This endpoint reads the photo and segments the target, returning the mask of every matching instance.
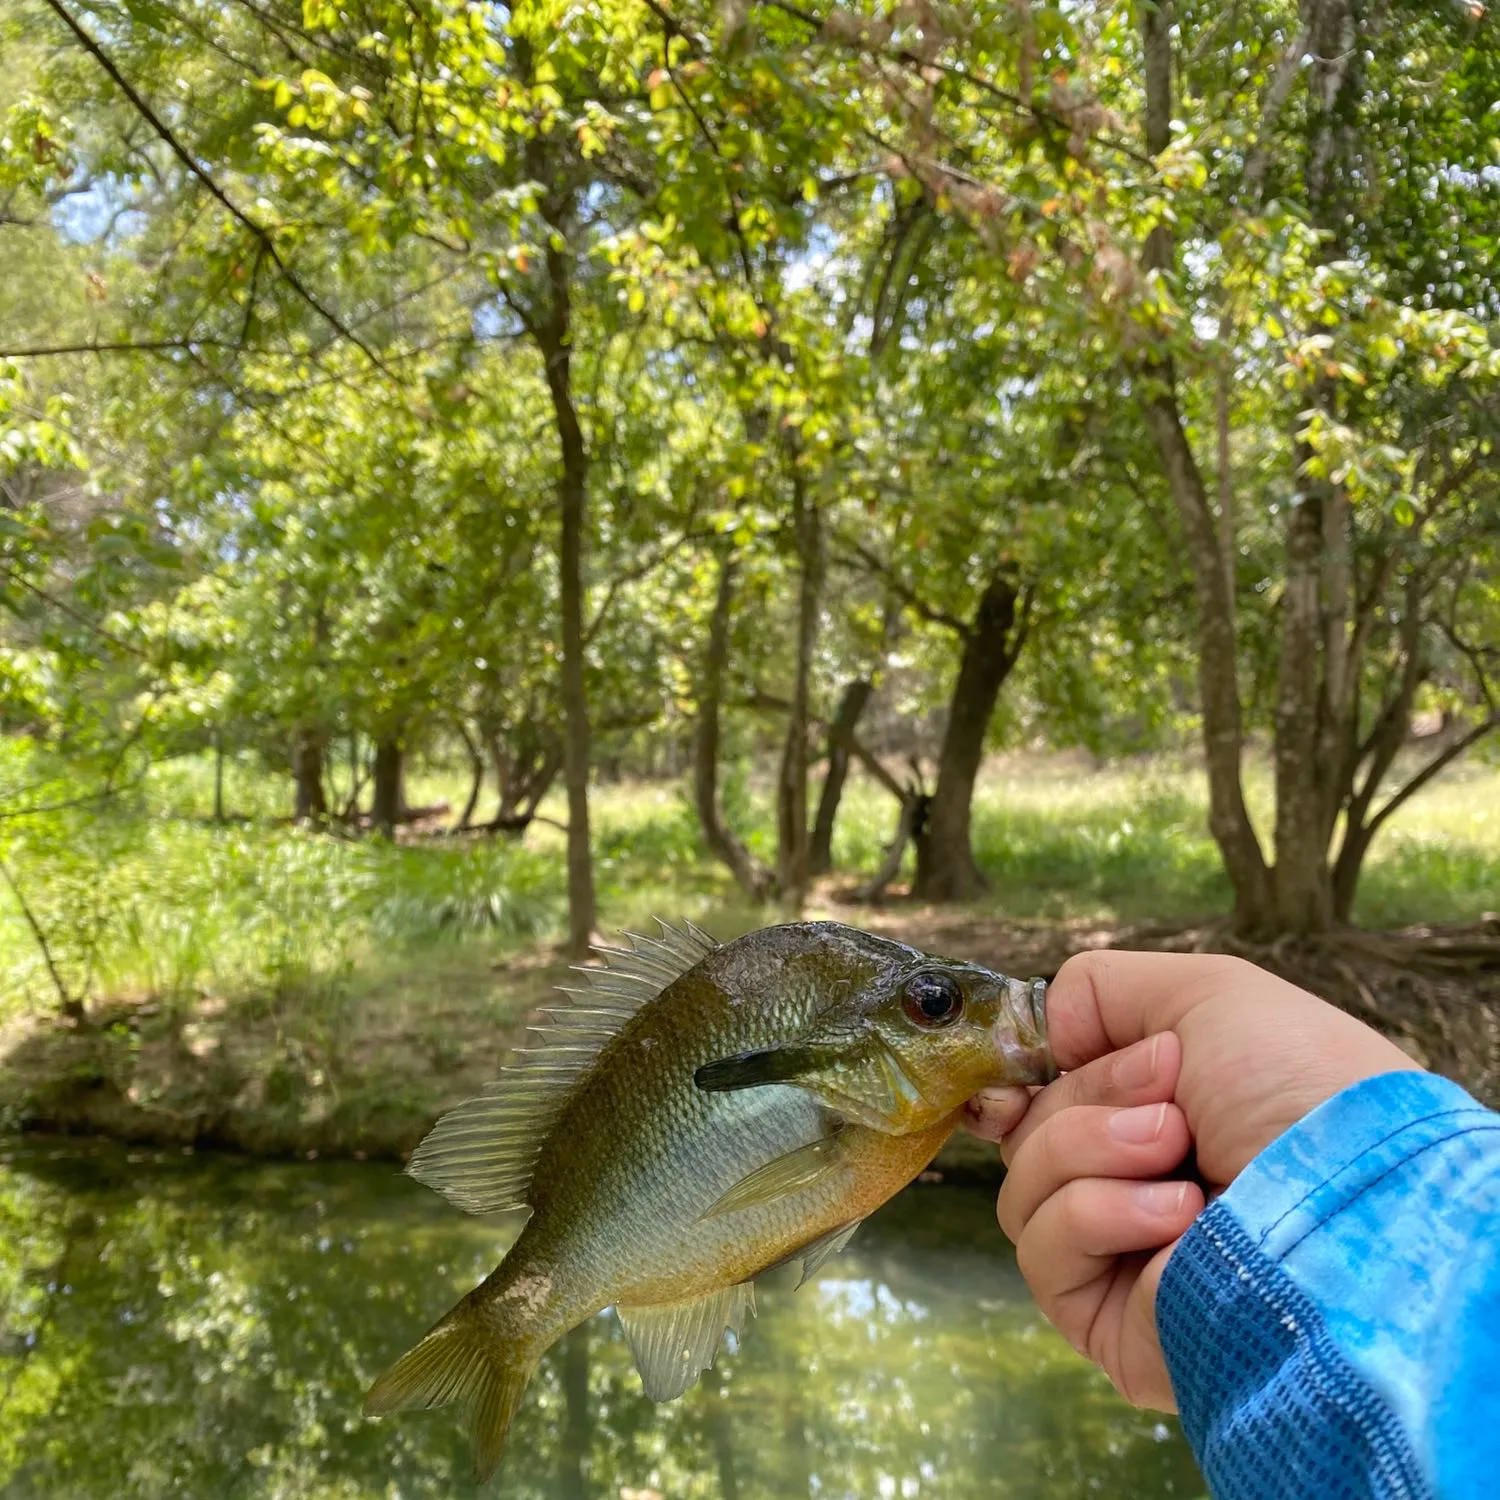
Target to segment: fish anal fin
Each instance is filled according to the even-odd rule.
[[[658,1402],[676,1399],[696,1383],[702,1371],[713,1365],[726,1330],[739,1338],[747,1314],[753,1315],[755,1308],[753,1284],[742,1283],[678,1303],[647,1306],[617,1305],[617,1311],[648,1398]]]
[[[722,1195],[703,1215],[704,1219],[771,1202],[787,1195],[814,1187],[843,1165],[839,1136],[836,1131],[769,1161],[743,1177]]]
[[[641,1007],[712,952],[717,945],[696,927],[680,932],[663,924],[662,939],[633,939],[631,948],[605,951],[607,967],[583,969],[590,986],[571,991],[577,1004],[548,1007],[538,1035],[542,1044],[516,1052],[495,1083],[443,1116],[418,1146],[406,1170],[466,1212],[478,1214],[528,1207],[534,1168],[546,1140],[605,1047]]]

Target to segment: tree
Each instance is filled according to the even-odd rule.
[[[992,252],[990,327],[1002,319],[1033,318],[1038,346],[1076,358],[1108,387],[1124,383],[1150,439],[1196,594],[1199,697],[1213,830],[1235,893],[1235,921],[1245,931],[1313,933],[1348,917],[1368,841],[1417,788],[1495,726],[1486,668],[1493,642],[1449,625],[1446,615],[1486,618],[1494,583],[1483,538],[1492,527],[1493,351],[1484,327],[1495,297],[1484,271],[1499,190],[1478,129],[1500,96],[1495,48],[1477,41],[1495,22],[1477,9],[1383,6],[1361,13],[1337,0],[1240,18],[1210,6],[1030,7],[1023,16],[896,14],[772,4],[736,45],[775,53],[808,93],[826,101],[826,126],[852,152],[878,143],[895,178],[919,183],[941,209],[964,218]],[[1382,795],[1420,694],[1442,658],[1468,666],[1463,728],[1432,760]],[[1246,734],[1260,723],[1272,731],[1278,809],[1269,856],[1251,819],[1242,781]],[[1418,394],[1442,392],[1460,420],[1436,426]],[[1274,707],[1258,692],[1269,653],[1279,681]],[[1436,92],[1415,81],[1433,68],[1447,80]],[[1453,559],[1466,550],[1475,562],[1455,575]],[[1254,441],[1235,441],[1238,416]]]

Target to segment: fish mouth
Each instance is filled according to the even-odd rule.
[[[1002,1071],[1001,1084],[1035,1086],[1050,1083],[1059,1076],[1060,1071],[1053,1056],[1047,1036],[1046,1015],[1046,980],[1034,979],[1029,982],[1006,978],[1004,999],[997,1017],[991,1028],[991,1034]]]

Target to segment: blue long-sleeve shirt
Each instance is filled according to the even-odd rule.
[[[1270,1145],[1198,1219],[1168,1262],[1157,1299],[1157,1321],[1184,1428],[1216,1500],[1500,1500],[1500,1120],[1450,1080],[1404,1071],[1367,1080],[1335,1096]]]

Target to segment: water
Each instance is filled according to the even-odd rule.
[[[1175,1425],[1132,1410],[1042,1322],[1018,1277],[985,1193],[931,1185],[912,1188],[864,1225],[850,1250],[799,1292],[781,1272],[761,1288],[759,1320],[682,1401],[657,1407],[643,1397],[612,1314],[600,1315],[548,1356],[521,1410],[499,1478],[477,1492],[457,1420],[447,1411],[371,1422],[358,1415],[363,1387],[491,1266],[510,1232],[503,1223],[467,1219],[387,1165],[269,1163],[31,1140],[0,1147],[0,1497],[394,1500],[473,1495],[549,1500],[1007,1500],[1200,1496],[1204,1490]]]

